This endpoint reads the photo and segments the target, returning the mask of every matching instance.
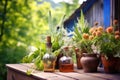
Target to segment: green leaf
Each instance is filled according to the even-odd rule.
[[[31,75],[32,71],[33,70],[27,70],[26,73],[27,75]]]

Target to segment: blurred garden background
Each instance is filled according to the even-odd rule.
[[[24,57],[30,53],[29,50],[29,49],[38,48],[41,46],[44,41],[41,37],[42,37],[41,34],[46,34],[49,27],[48,26],[48,12],[51,11],[53,22],[53,26],[55,27],[58,25],[61,18],[65,13],[66,17],[66,20],[74,11],[74,10],[80,6],[79,1],[79,0],[41,0],[0,0],[0,80],[6,80],[6,73],[7,75],[5,64],[14,63],[21,63],[21,62],[23,58]],[[81,1],[83,0],[80,0]]]

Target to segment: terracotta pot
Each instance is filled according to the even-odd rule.
[[[55,69],[59,69],[59,59],[64,55],[61,53],[58,54],[55,64],[56,62]]]
[[[120,57],[118,60],[117,66],[117,70],[120,74]]]
[[[82,69],[82,66],[80,60],[82,56],[82,51],[81,53],[77,47],[75,50],[76,55],[76,59],[77,69]]]
[[[84,53],[80,61],[81,61],[81,62],[84,72],[97,72],[97,68],[99,64],[99,57],[98,59],[97,54],[90,54]]]
[[[77,54],[76,55],[76,59],[77,65],[77,69],[82,69],[82,66],[80,60],[82,56],[83,55]]]
[[[120,58],[118,58],[117,65],[116,64],[116,69],[120,74]]]
[[[118,70],[117,64],[119,67],[118,62],[118,58],[110,56],[112,57],[108,57],[108,59],[107,60],[103,54],[101,57],[101,59],[104,69],[105,73],[117,73],[118,72],[117,68]]]

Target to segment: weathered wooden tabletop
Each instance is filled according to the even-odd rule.
[[[98,68],[98,72],[94,73],[86,73],[81,69],[76,69],[76,67],[74,72],[63,73],[65,72],[59,72],[59,70],[55,70],[57,71],[50,73],[52,72],[46,72],[34,70],[31,74],[32,75],[27,75],[26,72],[27,70],[31,70],[32,69],[31,66],[32,65],[34,64],[7,64],[6,67],[7,65],[7,69],[11,69],[19,72],[29,77],[34,76],[35,78],[36,76],[38,80],[43,80],[41,79],[46,80],[120,80],[120,73],[114,74],[110,74],[104,73],[103,69],[102,68]],[[17,80],[19,79],[14,79]],[[9,78],[8,80],[10,80]]]

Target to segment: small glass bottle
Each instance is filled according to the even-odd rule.
[[[64,56],[60,58],[59,63],[60,67],[59,65],[59,71],[62,72],[73,72],[74,70],[74,64],[72,59],[69,55],[69,51],[68,47],[64,47]]]
[[[54,72],[55,68],[55,64],[56,58],[52,53],[52,49],[51,36],[47,36],[47,41],[46,45],[47,51],[45,55],[43,57],[44,71],[47,72]]]

